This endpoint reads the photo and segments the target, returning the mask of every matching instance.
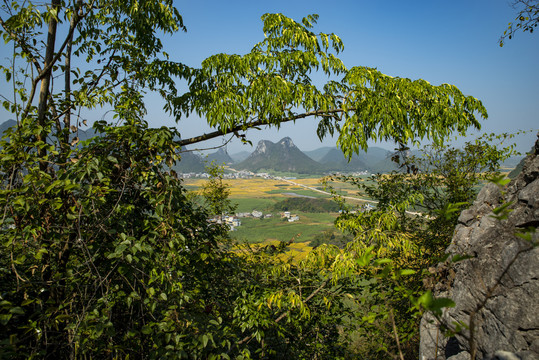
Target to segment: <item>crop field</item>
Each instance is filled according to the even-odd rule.
[[[260,219],[254,218],[241,218],[242,225],[229,234],[240,242],[265,244],[269,241],[283,241],[288,242],[293,239],[290,249],[295,254],[298,246],[305,250],[308,243],[318,234],[328,229],[332,229],[337,213],[321,213],[291,212],[299,216],[299,221],[289,222],[281,218],[281,213],[271,210],[272,206],[276,203],[290,197],[307,197],[331,199],[332,197],[288,182],[271,179],[254,178],[250,179],[228,179],[222,180],[229,186],[231,191],[230,198],[237,206],[236,212],[251,212],[255,210],[260,211],[266,214],[271,213],[273,217]],[[306,178],[308,179],[294,179],[293,182],[315,188],[322,189],[321,179]],[[189,190],[194,191],[207,181],[203,179],[189,179],[185,181],[185,185]],[[353,195],[350,188],[341,192]]]
[[[273,203],[274,204],[281,199],[280,198],[274,197],[258,197],[254,198],[232,198],[233,203],[237,204],[236,212],[251,212],[254,210],[261,211],[265,213],[267,212],[266,210],[272,207]]]
[[[320,198],[329,198],[331,196],[282,180],[255,178],[249,179],[225,179],[224,182],[230,186],[231,192],[231,198],[242,198],[263,197],[269,195],[291,196],[286,194],[294,193],[305,196],[310,196]],[[337,192],[343,195],[356,196],[358,189],[352,185],[338,182],[329,182]],[[321,178],[306,178],[304,179],[293,179],[292,182],[319,190],[326,191],[323,186]],[[194,190],[198,188],[208,180],[203,179],[187,179],[184,183],[187,189]]]
[[[337,216],[337,213],[315,214],[298,212],[299,217],[299,221],[293,222],[288,222],[287,220],[281,219],[280,214],[273,214],[272,218],[263,219],[247,218],[242,219],[242,225],[230,234],[232,238],[234,238],[241,242],[256,243],[264,242],[267,240],[303,242],[309,242],[318,234],[325,230],[333,228],[333,222]]]
[[[292,192],[298,189],[304,189],[295,185],[280,181],[271,179],[255,178],[250,179],[225,179],[224,182],[230,186],[231,192],[231,198],[239,198],[258,197],[263,196],[268,192],[275,190],[286,192]],[[193,189],[199,187],[207,181],[204,179],[185,180],[186,187]]]

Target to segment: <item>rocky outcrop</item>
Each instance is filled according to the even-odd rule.
[[[243,169],[253,171],[268,170],[309,174],[318,173],[322,173],[323,169],[322,165],[311,159],[297,148],[289,137],[285,137],[276,143],[266,140],[259,141],[256,149],[248,158],[233,167],[239,170]]]
[[[510,359],[531,360],[539,359],[539,247],[533,245],[538,243],[539,207],[539,139],[525,161],[523,171],[503,189],[491,183],[482,189],[472,207],[461,214],[452,242],[447,251],[451,255],[468,255],[473,257],[451,264],[440,264],[436,272],[441,273],[451,273],[451,277],[437,284],[434,290],[434,296],[450,298],[456,303],[455,307],[446,309],[440,320],[429,314],[424,315],[421,324],[420,360],[462,360],[471,359],[471,353],[475,353],[475,359]],[[494,209],[499,208],[504,204],[509,204],[506,219],[494,218]],[[462,324],[462,330],[451,337],[444,337],[447,328],[454,330],[457,324]]]

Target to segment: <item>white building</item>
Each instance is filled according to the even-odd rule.
[[[251,215],[256,218],[260,218],[264,215],[263,214],[261,211],[253,210],[251,214],[253,214]]]
[[[290,215],[289,219],[288,217],[288,222],[292,222],[299,221],[299,215]]]

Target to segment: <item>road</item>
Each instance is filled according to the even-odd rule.
[[[298,186],[314,191],[331,196],[333,196],[333,194],[313,187],[298,183],[294,182],[290,180],[279,177],[275,177],[272,179],[283,181]],[[367,203],[378,204],[378,201],[348,196],[341,196],[342,198],[352,200],[365,202]],[[427,217],[429,216],[424,214],[420,212],[418,212],[406,211],[406,213],[410,215],[423,216]]]
[[[302,187],[306,189],[327,195],[332,197],[334,195],[329,192],[313,187],[295,182],[291,180],[282,178],[282,177],[268,175],[270,179],[286,182],[296,186]],[[378,201],[371,200],[362,198],[347,196],[342,196],[342,198],[349,200],[359,201],[374,204],[378,204]],[[420,212],[406,211],[407,214],[412,215],[428,217],[429,216]],[[228,169],[238,173],[238,171],[232,168]]]

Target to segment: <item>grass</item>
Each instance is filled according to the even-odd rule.
[[[310,213],[298,213],[300,220],[292,223],[281,219],[279,214],[274,214],[273,218],[263,219],[246,218],[242,219],[242,225],[229,235],[241,242],[256,243],[265,242],[266,240],[287,241],[294,239],[294,242],[309,242],[318,234],[328,229],[333,229],[333,222],[337,214],[320,213],[316,214]]]
[[[238,205],[236,212],[251,212],[254,210],[256,210],[264,212],[268,209],[279,200],[274,198],[268,197],[257,197],[255,198],[231,198],[232,202]]]

